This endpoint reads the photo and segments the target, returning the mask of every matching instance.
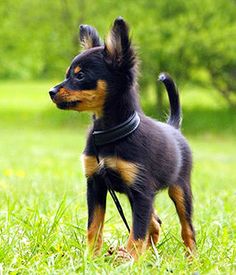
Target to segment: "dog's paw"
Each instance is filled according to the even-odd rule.
[[[123,247],[119,247],[116,253],[115,260],[117,262],[122,263],[129,262],[133,262],[134,260],[134,259],[127,250]]]
[[[134,259],[127,250],[123,247],[116,248],[112,246],[110,246],[106,254],[103,256],[107,257],[115,255],[114,256],[114,262],[119,265],[119,264],[128,263],[128,262],[133,263]]]

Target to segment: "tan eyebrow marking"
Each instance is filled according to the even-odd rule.
[[[81,69],[78,65],[76,68],[75,66],[74,72],[75,74],[80,72],[81,70]]]

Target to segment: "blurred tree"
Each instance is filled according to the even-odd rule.
[[[57,1],[47,0],[2,0],[0,7],[0,53],[1,59],[0,78],[19,78],[23,79],[36,78],[60,78],[64,76],[64,72],[73,56],[77,54],[79,48],[78,39],[78,27],[80,23],[90,24],[96,26],[103,38],[115,17],[121,15],[130,23],[131,31],[135,44],[139,46],[139,54],[142,61],[141,65],[142,69],[141,82],[142,86],[154,85],[159,71],[167,71],[174,76],[178,83],[193,81],[203,84],[209,84],[214,85],[227,101],[230,106],[235,106],[236,102],[236,42],[236,4],[234,0],[197,0],[153,1],[145,0],[127,1],[123,0],[117,1],[101,0],[97,1],[87,0],[63,0]],[[158,93],[159,104],[161,107],[162,95],[160,89]]]

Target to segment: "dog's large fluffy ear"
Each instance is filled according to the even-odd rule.
[[[129,28],[127,24],[122,17],[118,17],[114,22],[113,26],[107,38],[106,38],[104,51],[105,59],[108,63],[121,68],[132,68],[135,64],[135,54],[134,50],[131,45],[131,41],[129,35]]]
[[[82,47],[86,50],[94,47],[101,46],[101,42],[97,31],[95,28],[88,25],[80,25],[80,42]]]

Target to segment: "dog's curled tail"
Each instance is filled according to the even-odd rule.
[[[165,73],[161,73],[158,78],[161,82],[163,82],[166,88],[168,94],[170,105],[170,115],[168,120],[167,123],[172,126],[178,129],[181,127],[181,123],[182,119],[181,114],[181,110],[179,98],[179,95],[177,87],[175,83],[169,74]]]

